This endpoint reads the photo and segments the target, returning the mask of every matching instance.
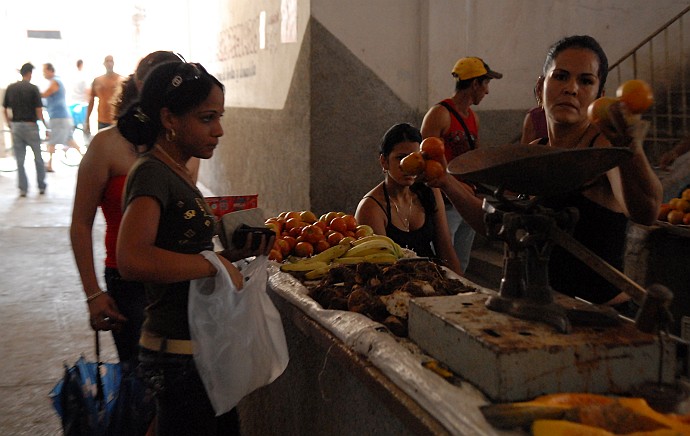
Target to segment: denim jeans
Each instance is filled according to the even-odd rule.
[[[22,193],[26,193],[28,189],[28,180],[24,165],[26,154],[26,147],[31,147],[34,157],[38,189],[43,191],[46,187],[45,178],[46,173],[43,159],[41,153],[40,145],[41,141],[38,126],[36,122],[12,122],[11,127],[13,144],[13,148],[17,165],[18,177],[18,188]]]
[[[144,315],[144,310],[147,303],[145,291],[143,284],[122,279],[117,269],[111,268],[106,268],[104,273],[108,294],[112,297],[121,313],[126,317],[127,321],[118,332],[114,331],[112,333],[120,361],[124,364],[123,369],[136,368],[139,350],[139,341]]]
[[[149,389],[152,389],[156,404],[157,430],[159,436],[170,436],[174,435],[187,436],[212,436],[239,435],[239,419],[235,408],[217,418],[207,395],[202,381],[197,371],[192,355],[168,354],[143,348],[139,356],[139,370]]]
[[[475,232],[472,228],[462,217],[457,210],[450,204],[446,204],[446,213],[450,234],[451,240],[461,265],[462,271],[465,272],[470,260],[470,255],[475,235]]]

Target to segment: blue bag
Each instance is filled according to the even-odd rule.
[[[96,346],[97,362],[88,362],[82,355],[72,367],[65,366],[65,375],[56,385],[49,394],[55,409],[61,419],[64,435],[69,436],[83,435],[96,436],[108,434],[110,419],[115,409],[122,378],[120,365],[116,363],[104,363],[100,361],[98,336],[96,331]]]

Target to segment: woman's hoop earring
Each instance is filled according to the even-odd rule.
[[[174,142],[175,138],[176,138],[176,134],[175,130],[171,128],[170,130],[166,130],[165,137],[168,142]]]

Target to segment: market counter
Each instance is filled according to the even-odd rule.
[[[238,407],[245,435],[287,434],[443,434],[516,435],[524,433],[500,431],[488,424],[478,408],[489,402],[482,393],[468,383],[457,380],[450,382],[422,366],[423,359],[429,359],[411,341],[394,337],[381,325],[357,313],[324,309],[308,296],[306,288],[291,276],[272,267],[269,282],[270,293],[282,317],[290,354],[290,362],[284,374],[273,383],[246,397]]]

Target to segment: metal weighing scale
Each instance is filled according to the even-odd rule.
[[[665,326],[672,293],[659,285],[645,290],[573,239],[570,234],[577,220],[577,210],[551,210],[540,205],[540,199],[557,194],[573,191],[612,168],[631,155],[631,151],[623,148],[597,148],[566,150],[540,145],[506,145],[479,149],[466,153],[450,162],[448,172],[470,182],[493,187],[496,201],[485,200],[483,206],[488,237],[504,241],[503,276],[499,291],[494,294],[476,293],[415,299],[410,303],[409,336],[426,351],[476,386],[494,401],[523,401],[542,394],[559,392],[628,393],[645,381],[672,382],[675,376],[675,347],[656,333]],[[556,293],[549,285],[547,265],[553,244],[560,245],[630,296],[642,307],[635,322],[621,317],[610,308],[591,304]]]

